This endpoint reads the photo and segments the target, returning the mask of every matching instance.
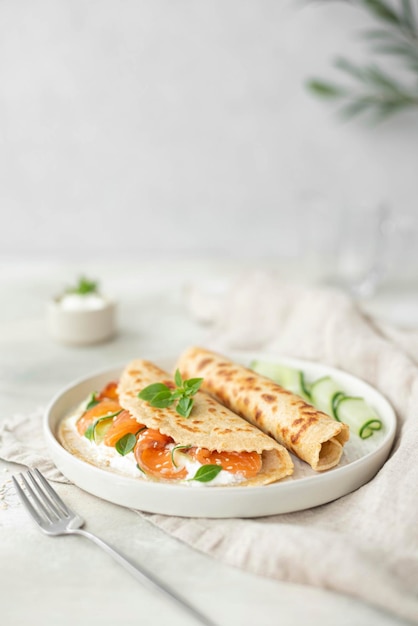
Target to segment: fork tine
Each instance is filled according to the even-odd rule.
[[[14,484],[15,488],[22,503],[37,524],[42,524],[44,520],[38,513],[31,503],[14,476],[12,476],[12,480]]]
[[[65,514],[70,518],[74,513],[63,501],[55,490],[51,486],[48,481],[47,481],[39,470],[35,467],[34,471],[36,475],[40,482],[55,504],[59,506],[64,514]]]
[[[32,483],[35,490],[34,492],[42,504],[55,515],[56,518],[61,519],[65,516],[60,509],[50,498],[44,491],[31,470],[27,470],[27,475]]]
[[[42,500],[38,495],[36,491],[32,488],[24,475],[20,473],[20,477],[25,487],[27,492],[30,496],[38,512],[43,514],[44,521],[54,522],[58,517],[56,513],[50,508],[48,508],[47,503],[45,498]],[[29,471],[27,474],[30,475]]]

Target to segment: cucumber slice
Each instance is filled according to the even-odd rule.
[[[94,442],[99,445],[104,439],[105,435],[107,431],[110,427],[113,422],[113,416],[105,417],[97,421],[94,427]]]
[[[337,414],[337,408],[339,403],[345,396],[344,392],[340,391],[336,393],[335,393],[332,399],[332,407],[333,415],[337,421],[340,421]]]
[[[286,389],[298,395],[307,401],[310,401],[310,392],[309,385],[305,380],[304,374],[302,371],[283,365],[266,361],[259,361],[255,360],[250,365],[251,369],[263,376],[271,379]]]
[[[377,431],[382,429],[382,424],[381,420],[377,419],[372,419],[367,422],[360,428],[359,432],[359,436],[363,439],[369,438],[369,437],[373,435],[374,431]]]
[[[311,387],[311,398],[312,402],[316,408],[334,418],[336,418],[335,408],[337,404],[337,399],[341,399],[344,395],[334,379],[329,376],[326,376],[315,381]]]
[[[351,431],[358,435],[360,438],[365,439],[371,436],[374,432],[382,429],[382,423],[374,409],[367,404],[363,398],[353,397],[343,397],[338,403],[336,410],[337,419],[345,423],[349,426]]]
[[[100,444],[103,440],[107,431],[113,422],[113,418],[119,414],[122,410],[121,410],[99,418],[92,424],[87,428],[84,434],[90,441],[94,441],[96,444]]]
[[[179,467],[175,460],[175,455],[177,458],[177,452],[181,459],[181,457],[182,453],[177,451],[183,450],[187,450],[191,448],[193,446],[189,445],[180,445],[182,444],[174,446],[174,447],[171,451],[171,461],[174,467]]]

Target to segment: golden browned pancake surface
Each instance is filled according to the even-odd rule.
[[[268,379],[240,365],[234,363],[222,356],[198,347],[189,348],[179,359],[177,366],[184,377],[204,377],[202,388],[231,410],[262,430],[299,457],[310,464],[313,469],[320,471],[332,468],[340,461],[344,444],[349,438],[348,426],[335,420],[306,402],[301,398]]]

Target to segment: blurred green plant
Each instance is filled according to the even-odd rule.
[[[362,32],[362,36],[368,43],[374,55],[383,55],[394,58],[401,63],[403,68],[402,79],[384,70],[377,64],[358,65],[342,57],[336,58],[334,62],[335,67],[351,79],[351,84],[346,86],[316,78],[308,81],[307,86],[312,93],[321,98],[337,102],[341,105],[340,112],[346,118],[351,118],[360,114],[370,114],[374,120],[379,121],[402,110],[418,107],[418,27],[416,19],[416,9],[410,0],[397,0],[396,5],[383,0],[352,0],[351,4],[366,10],[377,25]]]
[[[65,292],[69,294],[85,295],[92,294],[98,294],[99,282],[95,281],[89,279],[84,276],[81,276],[78,281],[78,283],[74,286],[67,288]]]

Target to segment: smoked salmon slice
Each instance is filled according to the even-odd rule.
[[[179,468],[174,465],[171,451],[168,446],[174,444],[174,439],[153,429],[146,429],[139,435],[137,444],[134,451],[138,465],[147,473],[159,478],[174,479],[181,479],[186,478],[187,474],[186,468]],[[252,478],[260,472],[262,465],[262,456],[256,452],[221,452],[213,451],[203,448],[192,448],[188,450],[182,450],[183,454],[189,455],[203,465],[208,464],[220,465],[225,470],[234,474],[240,474],[246,478]]]
[[[262,465],[262,459],[260,454],[256,452],[249,452],[245,451],[239,452],[221,452],[213,451],[203,448],[192,448],[189,452],[190,455],[203,465],[206,464],[220,465],[225,470],[234,474],[240,474],[246,478],[251,478],[257,475],[261,469]]]
[[[102,389],[97,397],[97,400],[109,399],[117,401],[119,400],[119,397],[117,391],[118,383],[114,381],[110,382]]]
[[[145,428],[144,424],[139,424],[137,420],[133,418],[129,411],[124,410],[119,415],[115,417],[111,425],[106,433],[103,441],[106,446],[114,447],[119,440],[125,435],[129,433],[136,435],[141,429]]]
[[[172,438],[153,429],[148,429],[139,434],[137,443],[134,452],[138,465],[145,473],[155,477],[169,480],[174,479],[180,480],[187,477],[187,472],[186,468],[177,468],[173,463],[171,450],[167,445],[175,443]]]

